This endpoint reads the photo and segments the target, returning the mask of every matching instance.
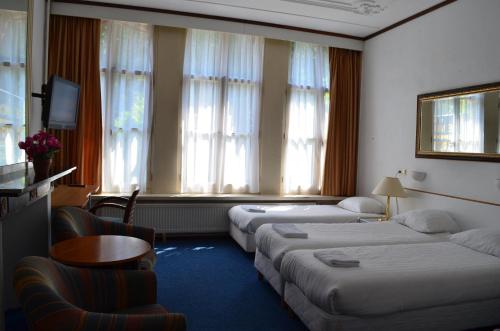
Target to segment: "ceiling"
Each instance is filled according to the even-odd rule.
[[[386,27],[435,5],[443,1],[441,0],[342,0],[338,1],[334,0],[140,0],[101,0],[100,2],[146,7],[228,17],[293,26],[304,28],[345,34],[358,37],[365,37]]]

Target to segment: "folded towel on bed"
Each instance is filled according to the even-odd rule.
[[[241,208],[248,212],[255,213],[265,213],[266,211],[266,210],[253,207],[247,206],[242,206]]]
[[[301,230],[294,224],[274,224],[273,223],[272,228],[283,237],[286,238],[304,238],[304,239],[308,238],[308,233],[305,232]]]
[[[316,258],[325,264],[332,267],[358,267],[360,262],[359,260],[356,260],[340,251],[328,250],[326,251],[315,251],[313,254],[315,258]]]

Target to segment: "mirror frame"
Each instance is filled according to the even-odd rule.
[[[420,106],[423,101],[427,101],[445,97],[458,96],[468,94],[485,92],[498,90],[500,93],[500,82],[478,85],[455,89],[441,91],[417,95],[417,107],[416,130],[416,139],[415,158],[443,159],[490,162],[500,162],[500,154],[482,153],[471,153],[449,152],[430,152],[421,150],[420,146],[421,119],[422,115]]]

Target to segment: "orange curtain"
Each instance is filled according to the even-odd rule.
[[[325,160],[322,195],[351,196],[356,195],[357,165],[359,104],[361,71],[361,52],[343,49],[329,48],[330,70],[330,109]]]
[[[48,60],[48,70],[49,76],[55,74],[65,79],[73,81],[80,85],[80,106],[76,130],[51,130],[62,142],[63,148],[56,156],[54,160],[54,170],[61,170],[74,166],[78,169],[69,176],[62,178],[65,183],[79,184],[100,185],[101,179],[102,124],[99,61],[100,31],[100,20],[94,19],[52,15],[50,21],[49,53]]]

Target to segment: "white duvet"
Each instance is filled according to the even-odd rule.
[[[378,315],[424,308],[500,298],[500,259],[494,256],[485,254],[448,242],[405,245],[374,246],[334,248],[360,261],[360,266],[353,268],[336,268],[325,265],[313,256],[314,250],[298,250],[286,254],[282,261],[281,270],[282,277],[288,282],[294,283],[311,302],[326,312],[333,314],[344,314],[353,316]]]
[[[449,235],[445,233],[437,234],[426,234],[415,231],[403,225],[393,222],[379,222],[375,223],[357,223],[335,224],[296,224],[298,229],[308,233],[308,238],[304,239],[284,238],[273,229],[271,225],[263,225],[257,231],[255,237],[257,249],[265,256],[271,260],[276,270],[280,270],[281,262],[284,255],[289,251],[301,249],[313,249],[343,247],[358,246],[386,245],[391,244],[435,242],[448,240]]]
[[[377,217],[382,215],[373,214],[357,213],[339,207],[334,205],[240,205],[231,208],[228,213],[231,222],[241,230],[248,233],[254,233],[262,225],[268,223],[340,223],[355,222],[361,217]],[[249,212],[245,209],[253,209],[265,210],[264,213]]]

